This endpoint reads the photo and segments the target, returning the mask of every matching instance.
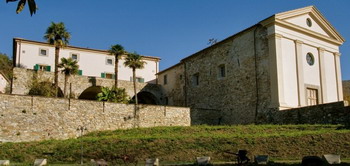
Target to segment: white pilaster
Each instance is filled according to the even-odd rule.
[[[320,104],[325,103],[328,101],[327,96],[327,84],[325,72],[325,64],[324,55],[325,49],[323,48],[318,48],[319,67],[320,81],[320,87],[321,99],[319,100]]]
[[[271,107],[278,108],[285,106],[286,106],[285,102],[284,91],[284,80],[283,76],[282,55],[282,49],[281,40],[283,36],[279,34],[275,33],[268,36],[269,46],[270,69],[270,75],[271,103]]]
[[[338,97],[338,101],[343,101],[343,95],[342,80],[341,74],[340,59],[340,53],[334,53],[334,58],[336,75],[337,85]]]
[[[302,53],[302,46],[303,42],[298,40],[293,41],[295,42],[296,58],[296,67],[298,91],[298,105],[299,107],[306,106],[305,95],[305,87],[304,78],[303,61],[304,59]]]

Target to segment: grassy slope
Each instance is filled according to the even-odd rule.
[[[195,156],[211,156],[214,161],[229,161],[234,159],[232,155],[225,153],[225,151],[237,152],[240,149],[247,149],[250,155],[267,154],[273,159],[285,159],[283,160],[295,159],[299,160],[306,155],[320,155],[330,153],[342,154],[342,158],[350,158],[350,130],[343,129],[338,131],[339,126],[329,125],[285,125],[281,126],[275,125],[250,125],[246,126],[204,126],[182,127],[162,127],[141,129],[121,130],[91,133],[81,138],[84,146],[84,156],[86,159],[95,158],[105,158],[108,162],[126,154],[143,162],[145,158],[158,157],[162,161],[176,162],[179,161],[194,161]],[[6,143],[0,144],[0,159],[8,159],[21,162],[25,161],[29,162],[39,157],[43,157],[42,152],[54,152],[53,157],[48,157],[51,162],[70,162],[75,163],[80,161],[80,139],[71,139],[61,141],[57,140],[44,141],[40,142],[16,143]]]

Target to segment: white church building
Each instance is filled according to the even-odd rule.
[[[342,101],[343,97],[339,47],[345,40],[317,9],[313,5],[298,9],[276,14],[263,20],[252,26],[217,43],[193,54],[183,59],[177,64],[158,73],[159,83],[163,85],[166,97],[166,102],[170,105],[191,107],[193,115],[200,115],[199,120],[208,122],[213,120],[213,124],[231,124],[252,123],[267,117],[270,110],[283,110],[321,104]]]

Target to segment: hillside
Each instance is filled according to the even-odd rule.
[[[84,157],[87,161],[93,158],[102,158],[108,161],[115,160],[126,155],[132,160],[144,161],[147,158],[159,157],[161,161],[172,162],[192,162],[196,156],[211,156],[214,161],[231,161],[235,158],[225,151],[236,152],[240,149],[247,149],[250,156],[261,154],[267,154],[274,160],[299,160],[306,155],[319,155],[331,153],[340,154],[342,158],[350,158],[350,130],[346,129],[340,129],[343,127],[335,125],[240,125],[238,126],[203,126],[181,127],[164,127],[122,130],[102,132],[96,132],[85,135],[81,139],[57,140],[53,140],[38,142],[14,143],[4,143],[0,144],[0,159],[8,159],[19,162],[31,162],[36,158],[47,157],[50,162],[59,163],[79,163],[81,154],[81,145],[80,141],[82,141],[84,152]],[[46,156],[42,153],[53,153],[53,155]]]

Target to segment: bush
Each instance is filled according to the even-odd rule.
[[[97,98],[98,101],[105,101],[112,102],[123,103],[125,104],[129,102],[129,96],[127,94],[125,89],[123,88],[116,88],[112,87],[111,89],[107,87],[102,87],[101,91],[102,92],[98,93]]]
[[[55,89],[52,83],[47,79],[43,81],[41,81],[36,77],[34,77],[31,84],[29,85],[30,91],[29,90],[28,95],[44,96],[47,97],[55,97]]]

